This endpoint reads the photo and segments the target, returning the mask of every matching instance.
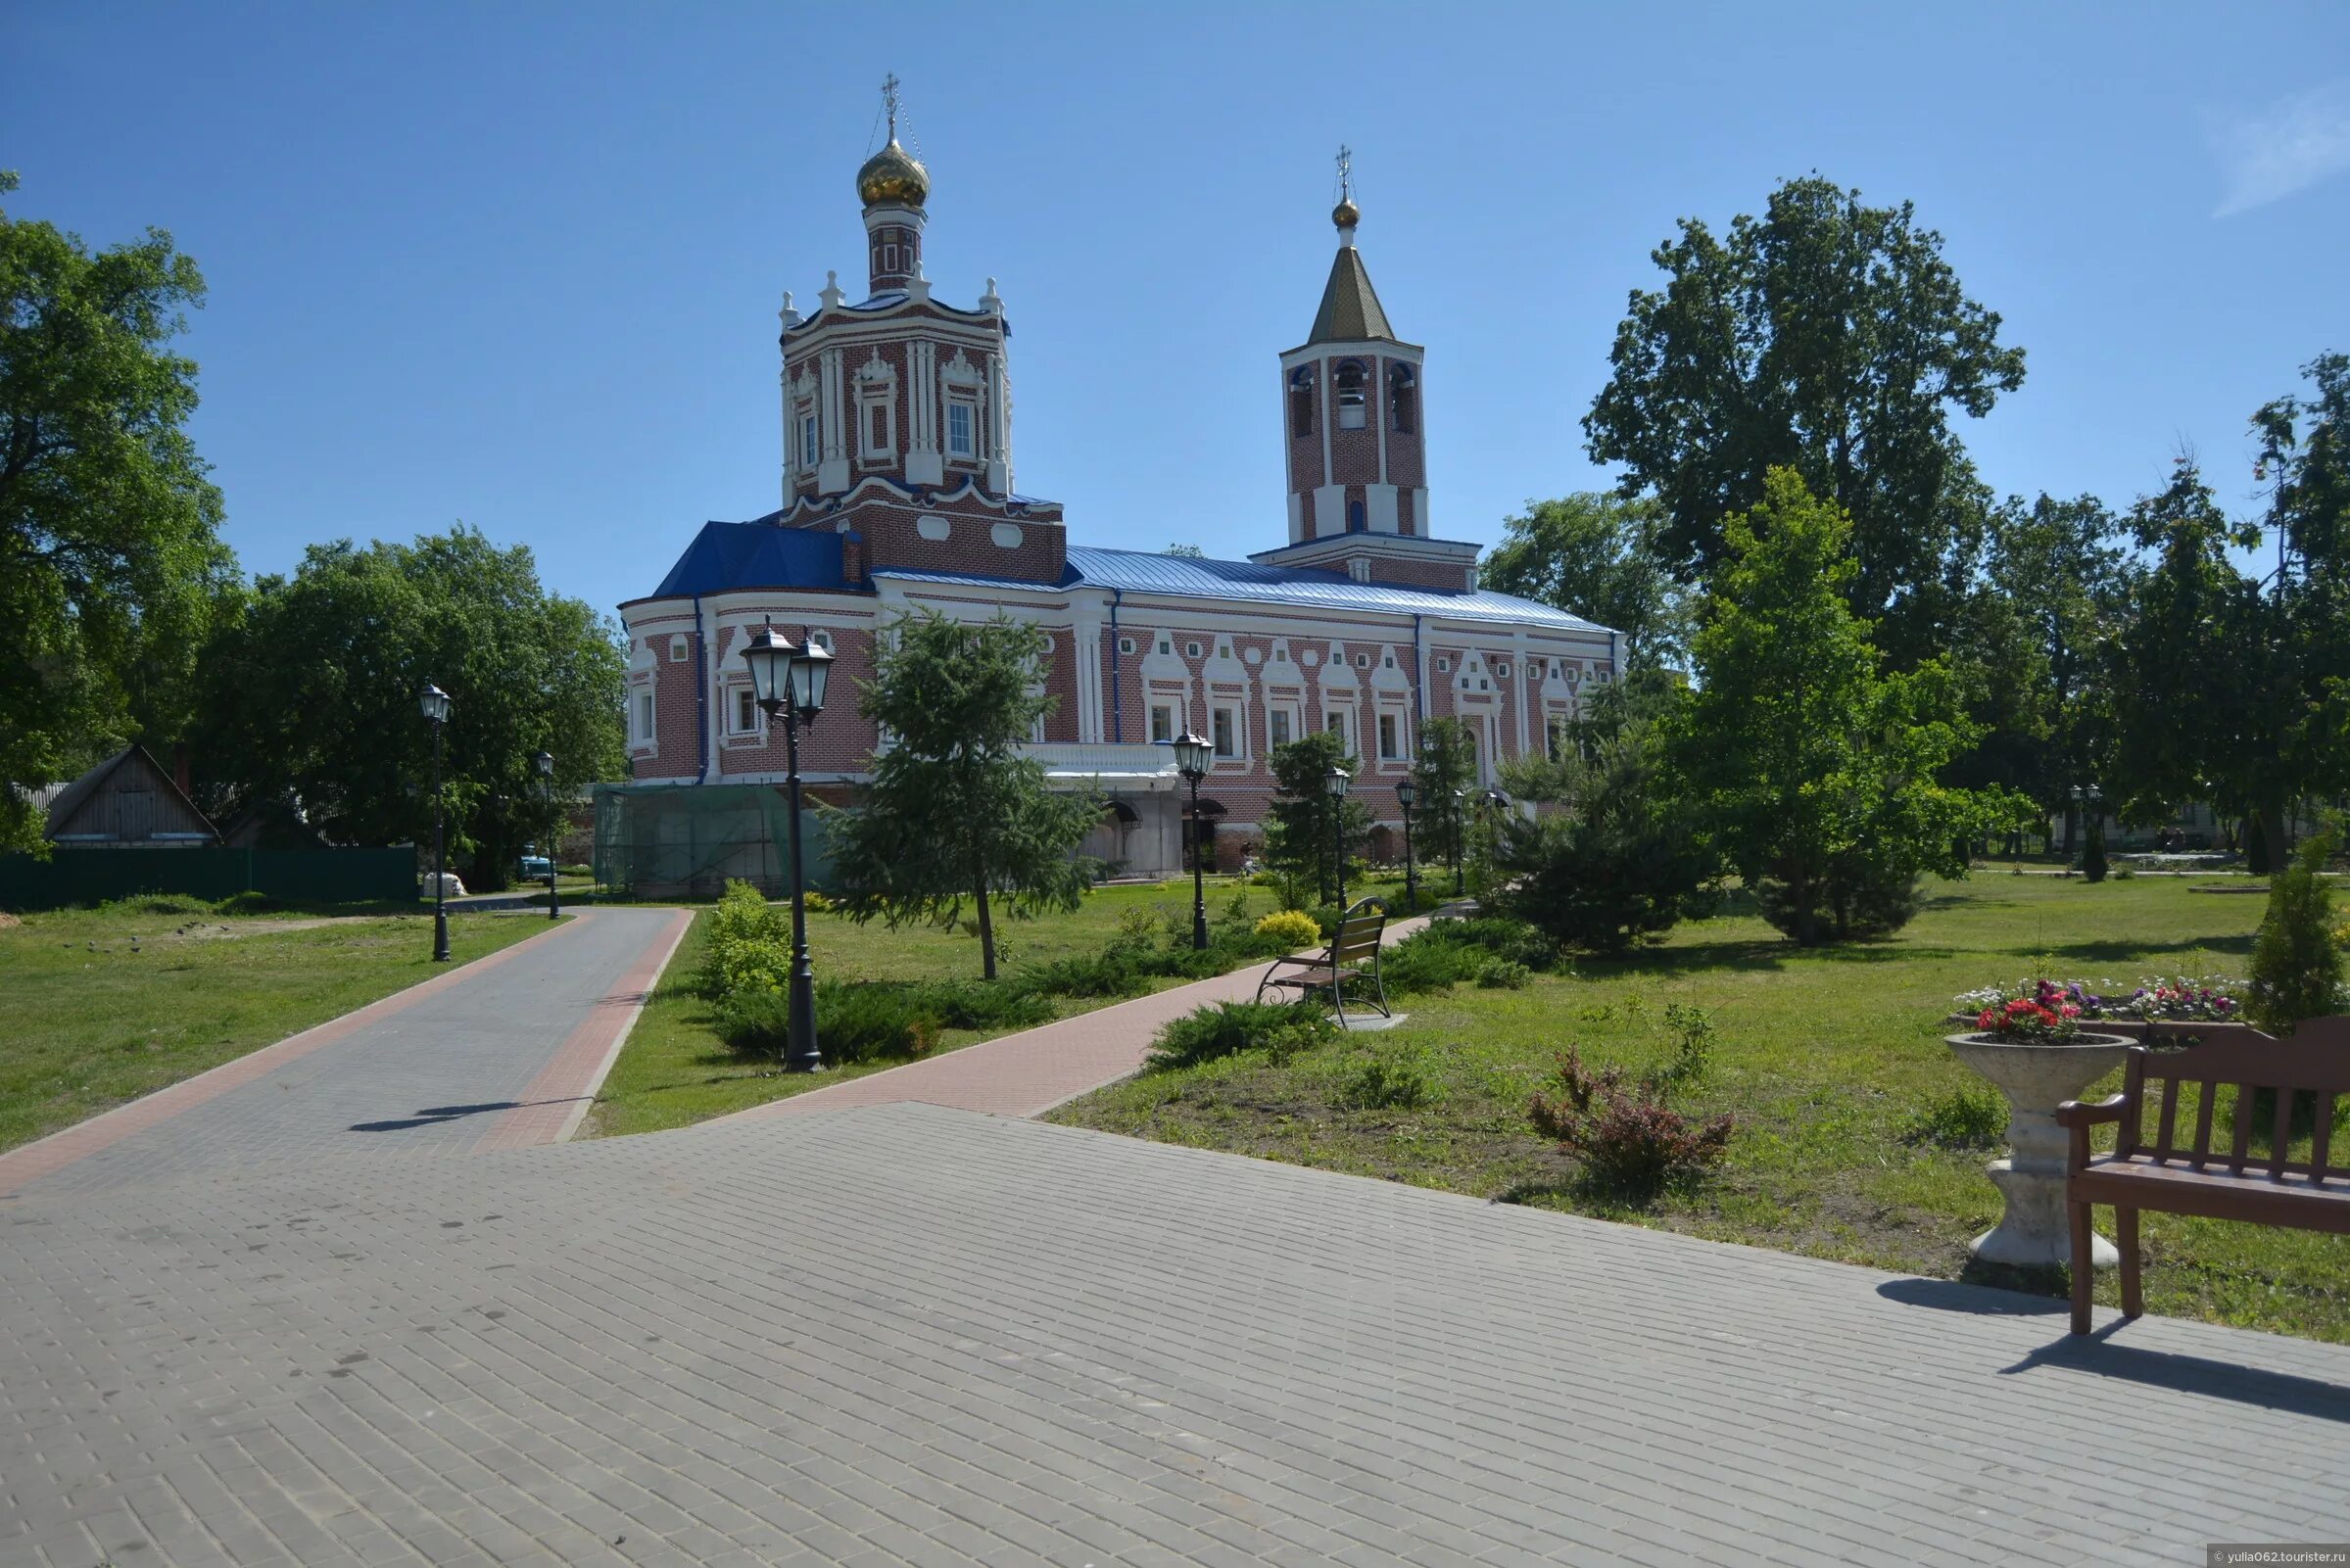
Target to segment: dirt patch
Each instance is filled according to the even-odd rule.
[[[368,917],[322,917],[298,919],[239,921],[234,924],[197,921],[175,928],[168,934],[172,937],[194,940],[221,940],[259,934],[272,934],[352,923]]]
[[[20,928],[23,923],[20,917],[0,910],[0,929]]]

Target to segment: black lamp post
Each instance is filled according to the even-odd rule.
[[[1204,879],[1202,865],[1202,839],[1199,807],[1199,787],[1210,767],[1212,742],[1188,730],[1172,742],[1178,773],[1189,784],[1191,804],[1191,845],[1195,889],[1193,930],[1194,949],[1205,950],[1210,944],[1204,910]]]
[[[2094,866],[2098,870],[2088,879],[2099,880],[2103,876],[2101,786],[2094,784],[2072,785],[2069,792],[2077,810],[2086,813],[2086,844],[2083,869],[2086,875]]]
[[[429,682],[418,696],[423,717],[432,727],[434,747],[435,847],[435,938],[433,957],[435,962],[449,962],[452,957],[447,925],[445,899],[446,866],[442,761],[443,732],[452,707],[450,695]]]
[[[1465,893],[1463,851],[1466,823],[1466,791],[1457,788],[1452,793],[1451,848],[1457,899]]]
[[[550,839],[545,846],[548,863],[548,881],[550,896],[550,921],[559,919],[556,874],[555,840],[559,837],[553,783],[554,760],[550,752],[542,750],[535,754],[534,763],[546,794],[549,814]]]
[[[1338,908],[1342,916],[1347,908],[1343,818],[1343,810],[1351,782],[1351,775],[1342,767],[1334,765],[1325,776],[1325,789],[1332,802],[1333,846]]]
[[[1413,810],[1416,797],[1416,788],[1413,780],[1408,777],[1397,783],[1396,792],[1402,812],[1407,867],[1407,906],[1411,913],[1417,914],[1415,874],[1413,847]]]
[[[780,715],[784,721],[788,750],[789,828],[788,832],[792,921],[792,965],[790,982],[786,1069],[796,1071],[818,1071],[823,1066],[816,1034],[812,973],[805,933],[804,886],[801,842],[801,784],[797,751],[798,728],[812,723],[824,705],[832,654],[812,641],[796,647],[768,625],[750,637],[743,654],[751,673],[756,700],[771,721]]]

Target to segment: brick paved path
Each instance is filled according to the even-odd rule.
[[[1161,1025],[1207,1004],[1251,1000],[1269,965],[1260,961],[1238,971],[1098,1009],[1067,1019],[736,1113],[720,1121],[760,1121],[863,1106],[912,1102],[1015,1117],[1031,1117],[1138,1071]],[[1422,916],[1393,923],[1383,930],[1383,943],[1392,945],[1421,928],[1434,917]]]
[[[584,913],[548,931],[38,1142],[0,1155],[0,1191],[91,1191],[351,1159],[439,1153],[554,1140],[575,1125],[617,1042],[692,918],[684,911],[612,909]]]
[[[1023,1565],[1613,1563],[2196,1564],[2206,1541],[2350,1540],[2350,1349],[2151,1318],[2086,1348],[2068,1341],[2060,1305],[1071,1128],[903,1104],[641,1137],[86,1195],[38,1193],[0,1210],[0,1562],[42,1566],[408,1564]]]

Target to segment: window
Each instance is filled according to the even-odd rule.
[[[1135,651],[1135,644],[1133,639],[1122,637],[1118,641],[1117,647],[1120,654],[1130,655]]]
[[[1347,503],[1346,516],[1346,531],[1351,534],[1365,533],[1367,529],[1366,504],[1359,500],[1351,500]]]
[[[1269,714],[1269,745],[1274,747],[1289,744],[1293,738],[1291,713],[1286,709],[1273,709]]]
[[[1440,656],[1435,661],[1435,667],[1438,673],[1451,673],[1451,662],[1449,658]]]
[[[1288,663],[1288,652],[1284,644],[1274,647],[1272,658],[1274,663]]]
[[[1365,429],[1367,422],[1367,393],[1365,372],[1360,362],[1349,360],[1339,364],[1334,376],[1338,409],[1337,425],[1341,429]]]
[[[1151,738],[1154,743],[1166,743],[1172,741],[1175,733],[1172,706],[1154,703],[1150,711],[1150,723]]]
[[[1369,656],[1366,653],[1356,653],[1355,658],[1355,664],[1358,669],[1367,670],[1369,666]]]
[[[1310,367],[1301,367],[1291,375],[1289,396],[1292,436],[1298,438],[1309,438],[1316,434],[1314,401],[1314,370]]]
[[[637,705],[637,737],[639,741],[649,744],[653,738],[653,694],[648,691],[639,693]]]
[[[1380,759],[1392,761],[1400,757],[1397,715],[1382,713],[1378,718],[1378,743]]]
[[[681,634],[672,636],[670,645],[670,657],[673,662],[683,662],[689,657],[689,639]]]
[[[1200,657],[1202,649],[1200,643],[1195,641],[1185,643],[1186,657],[1195,659]]]
[[[1508,680],[1511,675],[1511,666],[1508,661],[1498,662],[1495,668],[1495,673],[1498,678]]]
[[[818,422],[816,413],[803,407],[799,420],[801,468],[812,470],[819,464]]]
[[[884,271],[892,272],[898,270],[898,246],[892,243],[883,246]]]
[[[1171,641],[1163,636],[1158,639],[1157,645],[1158,654],[1164,656],[1171,654],[1172,650]]]
[[[1217,645],[1217,658],[1228,660],[1233,656],[1232,646],[1228,641],[1220,641]]]
[[[1351,579],[1359,583],[1367,583],[1371,581],[1371,563],[1367,559],[1358,558],[1349,561],[1348,565]]]
[[[1392,429],[1398,433],[1410,434],[1414,431],[1415,412],[1415,373],[1409,365],[1396,364],[1389,370],[1389,397]]]
[[[1235,727],[1233,710],[1227,707],[1216,707],[1212,713],[1212,727],[1215,755],[1220,758],[1230,758],[1237,755],[1235,744]]]
[[[736,734],[753,734],[757,728],[757,713],[754,691],[749,686],[734,688],[735,697],[732,728]]]
[[[1332,710],[1325,713],[1325,731],[1339,738],[1342,749],[1351,749],[1347,742],[1346,713],[1342,710]]]
[[[969,401],[950,399],[947,406],[948,424],[948,451],[951,455],[971,459],[976,454],[974,438],[975,406]]]

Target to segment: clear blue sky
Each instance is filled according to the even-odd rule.
[[[1305,336],[1330,258],[1331,152],[1357,149],[1366,259],[1398,333],[1429,346],[1426,410],[1437,532],[1489,543],[1526,498],[1605,485],[1579,434],[1628,291],[1655,281],[1648,254],[1685,214],[1724,224],[1786,176],[1816,169],[1884,203],[1912,198],[1973,293],[2029,353],[2028,384],[1965,435],[1999,491],[2095,492],[2120,504],[2161,483],[2182,444],[2196,449],[2231,504],[2250,505],[2246,416],[2350,329],[2350,5],[1464,7],[1447,5],[791,7],[41,5],[0,4],[0,163],[24,175],[10,208],[109,243],[157,223],[202,262],[212,293],[185,345],[204,367],[196,435],[228,498],[228,537],[250,571],[287,570],[312,540],[408,536],[460,518],[536,549],[549,584],[605,607],[652,587],[701,519],[755,517],[778,500],[777,308],[787,287],[810,302],[831,266],[863,284],[853,171],[872,144],[879,78],[896,71],[934,185],[927,272],[945,297],[968,304],[996,275],[1013,320],[1019,487],[1066,502],[1073,542],[1244,553],[1284,540],[1275,354]]]

